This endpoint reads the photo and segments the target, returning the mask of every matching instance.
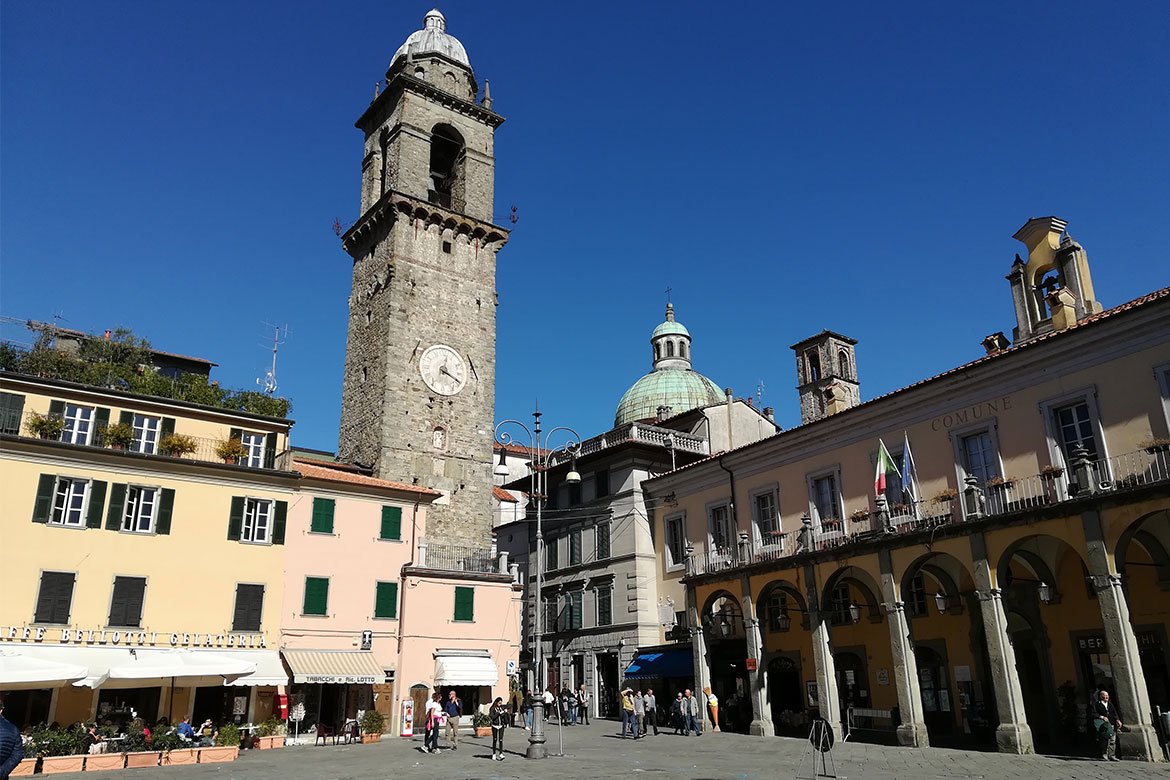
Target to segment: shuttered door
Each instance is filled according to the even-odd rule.
[[[237,588],[232,630],[240,632],[252,632],[259,631],[261,624],[264,590],[264,585],[248,584],[238,584]]]
[[[35,617],[35,623],[56,624],[68,624],[71,608],[71,602],[76,576],[73,572],[42,572]]]
[[[118,627],[140,627],[143,607],[146,579],[138,577],[124,577],[120,576],[115,578],[108,625]]]

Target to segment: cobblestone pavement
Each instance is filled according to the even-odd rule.
[[[506,734],[507,758],[503,763],[490,761],[490,738],[463,737],[458,750],[434,755],[421,753],[421,739],[384,738],[378,745],[292,746],[270,751],[245,751],[235,763],[132,770],[111,777],[240,780],[378,780],[398,778],[509,780],[513,778],[538,778],[542,780],[595,780],[619,776],[659,779],[717,780],[794,779],[805,758],[803,776],[810,777],[804,740],[779,738],[765,739],[725,733],[708,733],[696,738],[676,736],[668,732],[636,741],[619,739],[614,725],[606,722],[564,729],[564,756],[528,762],[523,757],[528,735],[523,729],[509,729]],[[1126,761],[1110,764],[1082,759],[1036,756],[1025,757],[934,748],[920,750],[850,743],[837,746],[833,751],[838,777],[847,780],[941,780],[945,778],[1026,778],[1030,780],[1124,780],[1128,778],[1170,780],[1170,765]],[[550,728],[548,745],[552,754],[558,751],[556,724]],[[93,780],[102,776],[86,773],[59,777]]]

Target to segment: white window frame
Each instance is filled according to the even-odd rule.
[[[686,512],[682,512],[666,516],[663,523],[664,561],[666,572],[670,572],[683,570],[685,566],[685,551],[687,542],[686,533]],[[677,526],[680,546],[678,560],[675,559],[670,543],[671,534],[670,530],[672,525]]]
[[[93,480],[84,478],[65,476],[57,476],[54,483],[53,496],[48,523],[57,527],[85,529],[91,495],[90,487]],[[63,483],[69,483],[64,495],[64,504],[59,507],[58,502]],[[75,510],[77,514],[77,522],[69,522],[68,517]],[[71,506],[80,493],[80,506],[71,510]]]
[[[836,491],[836,500],[839,518],[843,525],[845,515],[844,510],[840,464],[833,465],[816,471],[806,473],[806,483],[808,498],[809,516],[812,520],[813,528],[818,531],[822,530],[820,513],[816,503],[816,481],[826,477],[833,477]]]
[[[146,454],[157,454],[159,441],[161,437],[161,426],[162,418],[158,416],[133,413],[132,426],[134,437],[131,447],[131,451]],[[149,434],[153,434],[153,439],[149,439]]]
[[[1065,462],[1065,453],[1060,447],[1060,434],[1057,428],[1057,409],[1083,402],[1088,407],[1089,421],[1093,428],[1093,433],[1097,441],[1097,456],[1104,464],[1109,462],[1109,448],[1104,435],[1104,429],[1101,425],[1101,411],[1097,406],[1096,385],[1088,385],[1069,392],[1040,401],[1040,414],[1044,420],[1044,431],[1047,441],[1049,462],[1065,470],[1065,478],[1058,482],[1067,483],[1069,476],[1069,464]],[[1109,479],[1109,474],[1102,474],[1101,479]]]
[[[774,514],[772,531],[782,531],[779,498],[779,483],[773,483],[751,491],[749,495],[751,504],[752,522],[752,536],[756,545],[779,544],[783,537],[779,536],[771,537],[765,537],[760,528],[761,522],[758,501],[760,497],[770,495],[772,500],[772,506]]]
[[[127,486],[120,530],[125,533],[144,534],[154,534],[161,492],[159,488],[152,486],[129,484]],[[150,512],[147,518],[147,529],[137,528],[142,519],[140,511],[143,503],[141,499],[133,508],[132,513],[131,491],[137,491],[140,498],[144,491],[151,492]]]
[[[245,430],[241,432],[240,440],[247,453],[240,461],[240,465],[252,468],[263,468],[265,460],[265,454],[266,434],[259,432]]]
[[[964,426],[954,428],[948,431],[952,447],[956,480],[960,494],[965,490],[968,473],[966,463],[966,454],[964,446],[964,440],[969,437],[985,433],[989,435],[993,451],[994,463],[998,475],[1002,478],[1006,476],[998,433],[998,416],[992,416]],[[958,503],[965,517],[967,509],[965,500]]]
[[[717,554],[721,551],[716,548],[714,531],[715,523],[715,510],[723,509],[726,513],[728,534],[729,538],[727,546],[723,552],[730,555],[735,553],[738,540],[738,528],[732,510],[731,500],[727,499],[723,499],[706,504],[705,508],[707,521],[706,534],[706,544],[709,555]]]
[[[94,425],[95,407],[66,402],[62,418],[66,422],[61,434],[61,441],[73,444],[88,445],[92,442],[94,434]],[[78,429],[83,422],[85,431],[83,438],[79,441]]]
[[[274,516],[275,501],[268,499],[246,497],[244,505],[240,539],[242,543],[259,544],[271,544]],[[260,517],[260,509],[262,505],[266,510],[263,518],[264,523],[262,528],[258,528]],[[257,534],[258,530],[262,532],[262,539]]]

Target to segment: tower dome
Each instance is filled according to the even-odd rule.
[[[411,33],[395,53],[391,61],[391,67],[402,57],[418,56],[429,54],[437,54],[471,69],[469,59],[463,44],[457,39],[446,32],[446,21],[444,16],[438,9],[433,9],[424,16],[423,29]]]
[[[673,305],[668,302],[664,321],[653,330],[650,339],[653,350],[652,371],[639,379],[621,397],[615,415],[615,427],[634,421],[658,417],[659,407],[668,407],[675,414],[722,401],[724,396],[720,388],[715,382],[693,370],[691,366],[691,337],[688,330],[676,320]]]

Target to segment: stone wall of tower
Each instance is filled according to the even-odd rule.
[[[825,332],[819,338],[802,342],[794,347],[796,359],[802,423],[807,423],[860,403],[859,385],[854,344],[829,332]],[[810,367],[809,353],[816,355],[820,368],[819,377],[815,377]],[[845,359],[843,364],[841,357],[843,352]]]

